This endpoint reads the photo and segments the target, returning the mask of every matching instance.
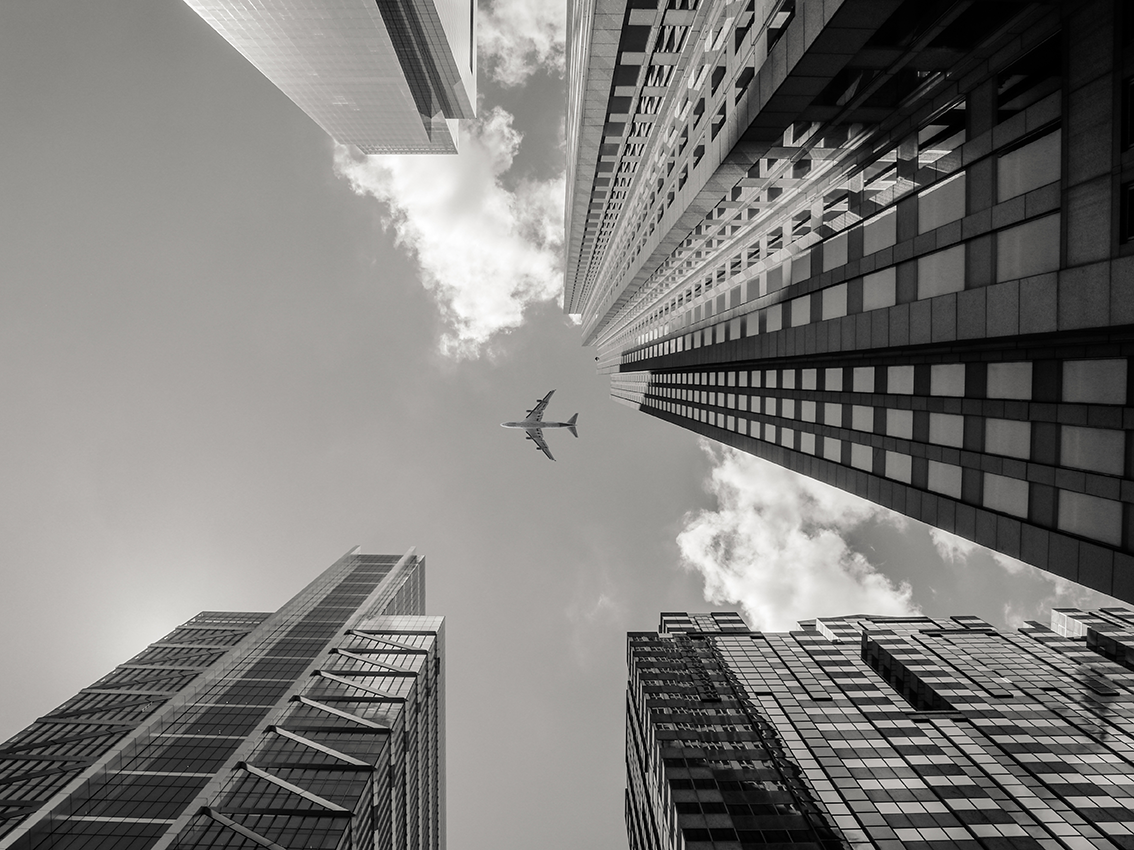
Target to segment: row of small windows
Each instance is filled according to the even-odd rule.
[[[819,254],[814,249],[797,254],[776,267],[754,275],[751,268],[762,264],[760,247],[747,251],[749,269],[743,269],[744,251],[716,272],[716,283],[734,277],[743,278],[747,286],[745,302],[847,264],[850,229],[822,241]],[[1045,217],[997,232],[995,280],[1007,282],[1059,268],[1059,215]],[[1060,179],[1060,134],[1057,130],[999,157],[997,179],[999,200],[1003,202]],[[924,190],[917,198],[917,233],[922,234],[959,220],[966,215],[966,175],[963,171]],[[966,276],[965,251],[963,244],[917,258],[916,301],[965,289]],[[847,284],[840,284],[823,291],[821,312],[815,309],[810,294],[768,309],[767,332],[848,315]],[[674,299],[666,308],[653,312],[640,326],[658,325],[651,330],[654,336],[705,318],[712,313],[712,298],[704,311],[691,305],[703,292],[700,284]],[[862,312],[899,304],[896,267],[890,267],[863,277]],[[864,257],[893,246],[898,241],[897,210],[892,208],[865,221],[861,227]],[[649,340],[650,330],[637,334],[638,345]],[[688,305],[684,313],[665,322],[667,315],[679,310]],[[708,294],[715,279],[710,275],[703,291]],[[754,323],[747,335],[756,333]]]
[[[913,483],[913,458],[903,452],[884,450],[880,470],[876,461],[876,449],[871,446],[773,424],[671,402],[645,401],[669,412],[770,443],[883,476],[908,485]],[[1062,489],[1058,491],[1057,529],[1117,546],[1122,544],[1123,506],[1118,501]],[[1063,465],[1121,474],[1125,459],[1125,436],[1122,432],[1063,425],[1062,447],[1067,456]],[[1029,481],[984,471],[980,478],[980,504],[991,510],[1025,519],[1029,518]],[[957,465],[928,459],[925,489],[958,500],[973,500],[964,487],[964,469]],[[993,438],[989,453],[999,449],[1005,454],[1024,451],[1028,443],[1024,436],[1031,423],[991,419],[985,421]],[[931,441],[946,445],[956,442],[963,418],[931,413]],[[781,406],[781,417],[792,413],[794,409]],[[765,414],[774,415],[774,406],[764,410]],[[844,442],[849,446],[849,456],[844,455]],[[860,421],[865,427],[868,416],[863,414]],[[862,407],[873,419],[873,409]],[[1012,443],[1015,437],[1024,438],[1017,444]]]
[[[979,364],[944,364],[847,367],[770,369],[661,373],[622,373],[611,377],[618,384],[648,384],[657,387],[724,387],[838,392],[879,393],[949,397],[982,397],[990,399],[1032,400],[1036,387],[1036,365],[1033,361],[987,362],[983,375],[985,385],[981,393],[969,385]],[[1128,364],[1125,358],[1063,360],[1058,370],[1059,400],[1068,403],[1123,405],[1127,403]],[[1045,374],[1039,379],[1047,381],[1050,377]]]
[[[661,389],[661,396],[677,400],[811,423],[845,427],[844,407],[850,410],[849,427],[853,430],[911,440],[915,440],[914,411],[840,403],[715,392]],[[1120,476],[1126,472],[1126,435],[1125,431],[1069,425],[1060,425],[1059,446],[1059,466]],[[991,417],[972,417],[983,422],[983,451],[988,454],[1024,460],[1032,459],[1032,422]],[[928,433],[919,441],[955,448],[965,448],[965,415],[931,412],[926,415],[928,422]]]

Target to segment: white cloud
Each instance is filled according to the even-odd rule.
[[[349,181],[356,194],[373,196],[390,208],[386,225],[394,228],[399,244],[411,251],[421,268],[423,285],[438,301],[447,329],[440,342],[442,353],[455,358],[472,358],[481,355],[495,335],[519,327],[526,307],[558,297],[562,283],[561,254],[563,227],[564,178],[519,181],[511,188],[503,181],[523,140],[509,113],[497,107],[462,126],[461,153],[455,156],[407,156],[363,157],[342,145],[335,145],[335,171]]]
[[[566,29],[566,2],[562,0],[495,0],[480,9],[478,24],[478,63],[500,84],[510,87],[520,86],[530,76],[540,70],[563,75]]]
[[[1012,577],[1012,587],[1016,595],[1002,605],[1001,611],[1005,624],[1015,630],[1030,620],[1048,624],[1051,609],[1055,607],[1070,607],[1089,609],[1123,604],[1118,600],[1016,559],[939,529],[931,528],[929,532],[932,542],[943,560],[965,567],[970,566],[972,559],[986,556]]]
[[[842,536],[870,519],[903,522],[897,514],[822,483],[735,450],[702,440],[702,447],[714,465],[706,487],[717,499],[718,508],[687,516],[677,540],[685,565],[703,573],[706,600],[715,604],[740,604],[753,628],[775,631],[794,628],[799,619],[852,614],[906,615],[918,612],[909,583],[894,584],[861,554],[850,549]]]
[[[973,542],[938,528],[930,527],[929,534],[932,542],[940,557],[945,561],[955,563],[965,562],[975,549],[982,548]]]

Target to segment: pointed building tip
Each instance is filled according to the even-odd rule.
[[[357,545],[351,549],[347,554],[352,555],[359,554],[361,549],[361,545]]]

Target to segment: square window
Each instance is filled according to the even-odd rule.
[[[892,208],[868,220],[863,227],[863,251],[866,256],[896,244],[896,209]]]
[[[1121,431],[1064,425],[1061,430],[1061,465],[1081,469],[1115,475],[1122,475],[1125,465],[1125,433]]]
[[[855,367],[853,370],[853,392],[861,392],[870,393],[874,392],[874,367]]]
[[[822,319],[827,320],[846,316],[848,312],[847,299],[847,285],[843,283],[824,290],[822,294]]]
[[[891,451],[887,451],[885,455],[886,471],[885,476],[908,484],[911,480],[912,461],[911,456]]]
[[[1063,365],[1063,401],[1072,403],[1125,404],[1126,396],[1127,361],[1123,359],[1110,359],[1106,360],[1077,360],[1065,361]]]
[[[958,447],[963,447],[963,439],[964,425],[963,416],[951,414],[931,413],[930,418],[929,441],[934,444]]]
[[[987,398],[1002,399],[1030,399],[1032,390],[1032,362],[990,363],[987,368]]]
[[[959,500],[962,493],[962,471],[960,467],[951,464],[947,464],[934,461],[928,461],[928,489]]]
[[[965,395],[965,368],[963,364],[936,364],[931,367],[931,385],[930,389],[931,395],[958,397]]]
[[[843,386],[843,372],[842,368],[827,368],[825,371],[825,389],[828,391],[841,391]]]
[[[1023,459],[1028,459],[1030,455],[1031,426],[1029,422],[1024,421],[989,418],[985,422],[985,449],[987,453]]]
[[[864,312],[896,305],[896,267],[890,267],[867,275],[863,279],[863,308]]]
[[[1121,503],[1085,494],[1062,490],[1059,493],[1058,527],[1062,530],[1116,546],[1121,544],[1122,532],[1122,508]]]
[[[886,431],[887,435],[905,439],[912,439],[912,432],[913,414],[911,410],[888,409],[886,413]]]
[[[911,364],[904,366],[892,366],[888,368],[887,385],[887,389],[889,393],[898,394],[912,394],[914,386],[914,368]]]
[[[921,300],[963,290],[965,281],[965,245],[957,245],[950,248],[918,258],[917,263],[918,271],[917,298]]]
[[[871,472],[873,467],[873,449],[869,446],[855,443],[851,446],[851,465],[859,469]]]
[[[1028,507],[1028,483],[1022,480],[985,472],[983,490],[983,505],[992,510],[1020,517],[1026,518]]]
[[[857,405],[852,405],[852,428],[856,430],[871,432],[873,429],[874,412],[872,407]]]
[[[997,282],[1021,278],[1057,270],[1060,262],[1060,215],[1054,214],[1000,231],[996,234]]]
[[[966,204],[965,174],[962,172],[939,183],[922,192],[918,199],[918,234],[924,233],[964,217]]]

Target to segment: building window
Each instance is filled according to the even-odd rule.
[[[841,440],[825,436],[823,444],[823,457],[837,462],[841,462]]]
[[[1091,539],[1117,546],[1121,544],[1122,503],[1084,494],[1061,490],[1059,494],[1058,525],[1059,529]]]
[[[1058,270],[1060,258],[1060,216],[1056,214],[1037,219],[996,233],[997,282],[1011,280]]]
[[[828,391],[841,391],[843,384],[843,370],[840,368],[827,368],[825,371],[825,389]]]
[[[851,465],[857,468],[868,472],[872,471],[873,465],[873,449],[869,446],[855,443],[851,446]]]
[[[934,444],[958,447],[963,446],[963,416],[959,415],[938,413],[930,413],[929,441]]]
[[[822,319],[827,320],[846,316],[848,311],[847,302],[847,285],[844,283],[824,290],[822,294]]]
[[[887,451],[885,455],[885,473],[887,477],[909,484],[911,480],[912,460],[910,456],[900,453],[891,451]]]
[[[808,422],[816,422],[816,402],[805,400],[801,402],[801,420]]]
[[[962,470],[959,466],[932,461],[928,461],[928,489],[959,500],[962,492]]]
[[[924,233],[964,217],[966,203],[965,174],[962,172],[922,192],[918,199],[918,234]]]
[[[896,244],[896,209],[891,209],[872,218],[863,225],[863,250],[865,257]]]
[[[914,368],[911,364],[906,366],[892,366],[888,368],[887,389],[889,393],[909,395],[913,393],[914,379]]]
[[[890,267],[863,277],[863,311],[867,312],[873,310],[893,306],[896,302],[896,272],[895,267]]]
[[[958,397],[965,396],[965,368],[963,364],[936,364],[931,367],[931,395]]]
[[[1026,518],[1028,507],[1028,483],[1022,480],[989,473],[984,474],[984,484],[983,503],[985,507],[1003,513]]]
[[[823,244],[823,271],[829,271],[847,263],[847,236],[845,232],[828,239]]]
[[[803,390],[815,390],[817,385],[817,369],[803,369],[801,375],[801,385]]]
[[[906,439],[912,439],[913,421],[913,414],[911,410],[891,409],[886,410],[886,435]]]
[[[856,430],[870,432],[873,430],[873,426],[874,412],[872,407],[857,405],[852,405],[852,428]]]
[[[993,399],[1030,399],[1032,386],[1032,364],[1028,362],[1014,362],[1010,363],[992,363],[988,365],[987,380],[987,397]]]
[[[917,260],[918,275],[917,296],[919,300],[963,290],[965,281],[965,245],[957,245],[951,248],[921,257]]]
[[[792,324],[793,328],[806,324],[811,324],[811,295],[806,295],[801,298],[795,298],[792,302]]]
[[[1115,475],[1122,475],[1125,467],[1125,434],[1121,431],[1064,425],[1061,430],[1060,463],[1064,466]]]
[[[874,367],[855,367],[853,370],[853,392],[874,393]]]
[[[814,433],[804,432],[800,434],[800,451],[813,455],[815,454],[815,437]]]
[[[1002,202],[1058,180],[1061,173],[1061,133],[1057,130],[999,157],[997,165],[997,201]]]
[[[842,405],[838,403],[831,403],[829,402],[824,404],[824,424],[831,425],[837,427],[841,427],[842,421]]]
[[[1075,360],[1065,361],[1063,365],[1063,402],[1125,405],[1126,397],[1127,363],[1126,359],[1110,359],[1106,360]]]
[[[993,454],[1024,459],[1030,458],[1030,432],[1031,426],[1029,422],[1023,421],[990,418],[985,421],[985,452]]]

